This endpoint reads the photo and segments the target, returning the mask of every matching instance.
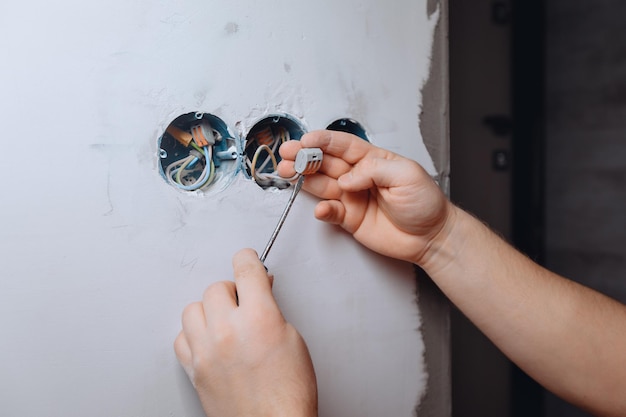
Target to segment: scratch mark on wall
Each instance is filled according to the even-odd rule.
[[[176,227],[171,230],[171,232],[175,232],[180,230],[184,228],[187,224],[187,221],[185,220],[187,216],[188,212],[187,208],[184,202],[178,197],[177,198],[178,205],[177,208],[177,216],[178,223]]]
[[[181,268],[188,268],[189,266],[189,272],[191,273],[194,269],[199,259],[198,257],[195,257],[189,260],[187,260],[185,254],[181,260],[180,265]]]
[[[114,213],[114,208],[111,196],[111,175],[110,171],[107,172],[106,191],[107,199],[109,206],[109,210],[102,215],[104,216],[110,216]]]

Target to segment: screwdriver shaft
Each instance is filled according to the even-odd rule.
[[[261,262],[264,263],[266,258],[276,239],[292,206],[297,195],[301,189],[305,178],[302,174],[298,179],[294,187],[293,191],[281,216],[260,258]]]

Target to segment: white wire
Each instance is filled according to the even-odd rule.
[[[263,170],[272,159],[269,153],[265,160],[260,167],[255,170],[261,173]],[[276,153],[279,143],[279,141],[274,138],[273,145],[271,149],[271,151],[275,158]],[[260,151],[259,150],[260,146],[256,151],[255,154]],[[274,166],[274,171],[276,171],[276,166]]]
[[[173,176],[178,174],[178,170],[182,169],[191,163],[196,156],[191,155],[186,157],[169,165],[166,170],[166,177],[171,184],[182,190],[189,191],[193,191],[198,189],[207,184],[213,178],[215,169],[212,159],[213,150],[211,146],[204,146],[203,150],[205,158],[205,166],[199,178],[194,183],[187,185],[180,183],[173,179]]]

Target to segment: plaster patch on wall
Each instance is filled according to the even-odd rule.
[[[434,30],[429,75],[421,90],[423,99],[420,117],[420,128],[424,143],[433,161],[436,171],[435,178],[444,191],[448,193],[449,185],[449,139],[448,108],[447,29],[447,12],[445,5],[439,4],[434,18],[438,20]]]
[[[415,414],[421,417],[451,416],[451,373],[449,356],[450,348],[449,302],[433,282],[421,268],[415,267],[418,283],[418,304],[422,321],[421,331],[425,346],[424,356],[429,380],[428,389],[416,407]],[[437,24],[434,28],[429,76],[422,89],[422,110],[420,116],[420,128],[425,145],[433,161],[437,173],[435,178],[444,192],[449,193],[449,135],[448,112],[448,63],[447,59],[448,19],[448,1],[428,0],[429,17],[436,13]]]
[[[433,14],[437,12],[442,5],[440,0],[427,0],[427,9],[428,17],[431,18]]]

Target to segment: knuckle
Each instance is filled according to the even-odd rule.
[[[192,358],[191,363],[191,369],[193,369],[193,374],[195,377],[195,379],[203,379],[205,374],[208,370],[213,362],[210,357],[207,351],[204,350],[200,352],[195,352]]]
[[[213,324],[211,331],[212,335],[211,335],[215,345],[221,348],[228,348],[234,345],[237,339],[237,335],[236,331],[229,321],[221,320]]]
[[[357,165],[357,168],[363,170],[370,170],[375,168],[378,164],[379,159],[378,158],[370,157],[366,157],[359,161]]]
[[[212,298],[215,294],[222,293],[227,290],[230,290],[232,283],[228,281],[221,281],[210,284],[205,290],[203,294],[203,300],[207,300]]]
[[[189,304],[183,309],[183,314],[182,312],[183,319],[192,317],[198,314],[198,313],[202,307],[201,303],[199,302],[196,302]]]

